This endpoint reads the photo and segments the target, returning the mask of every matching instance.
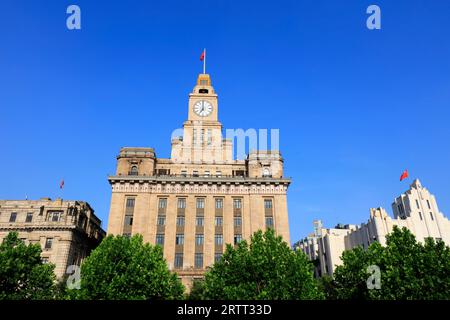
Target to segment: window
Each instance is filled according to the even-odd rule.
[[[430,212],[430,216],[432,221],[434,221],[434,218],[432,212]]]
[[[266,217],[266,227],[269,228],[273,228],[273,217]]]
[[[201,129],[201,133],[200,140],[202,144],[204,143],[205,129]]]
[[[163,209],[167,207],[167,200],[166,198],[163,198],[159,199],[159,208],[162,209]]]
[[[134,208],[135,204],[135,199],[133,198],[128,198],[126,201],[126,208]]]
[[[138,175],[138,167],[136,166],[132,166],[130,170],[129,175]]]
[[[196,207],[198,209],[204,209],[204,198],[197,198]]]
[[[265,199],[264,202],[264,208],[267,209],[271,209],[272,207],[272,200],[270,199]]]
[[[427,201],[427,205],[430,210],[431,208],[430,203],[428,199]]]
[[[187,175],[187,171],[186,170],[182,170],[181,172],[181,176],[186,177]]]
[[[204,174],[205,177],[209,177],[210,175],[210,171],[206,170]]]
[[[178,216],[176,221],[176,225],[179,226],[184,226],[185,224],[185,218],[182,216]]]
[[[127,215],[126,217],[125,215],[125,226],[132,226],[133,222],[133,216],[131,216]]]
[[[156,237],[156,244],[159,245],[164,245],[164,234],[157,234]]]
[[[416,205],[419,210],[420,208],[420,206],[418,201],[416,198],[415,202],[416,200]]]
[[[234,226],[238,227],[242,225],[242,220],[240,216],[235,216],[234,219]]]
[[[49,263],[49,258],[47,257],[42,257],[41,260],[43,264],[45,264]]]
[[[196,170],[193,171],[193,176],[196,177],[200,176],[198,175],[198,171]]]
[[[195,268],[203,268],[203,253],[195,253]]]
[[[216,177],[221,177],[222,175],[221,171],[216,171]]]
[[[214,260],[215,263],[220,262],[220,261],[222,257],[222,253],[215,253]]]
[[[28,223],[32,222],[33,217],[33,213],[27,213],[26,220],[24,221]]]
[[[164,226],[165,224],[165,216],[158,216],[157,221],[157,225]]]
[[[10,217],[9,222],[15,222],[17,217],[17,213],[16,212],[12,212],[14,213],[11,213]]]
[[[241,209],[241,199],[234,199],[233,202],[233,207],[236,209]]]
[[[184,243],[184,234],[176,234],[176,245],[183,245]]]
[[[212,144],[212,131],[213,130],[209,129],[207,131],[207,144],[210,145]]]
[[[178,208],[181,209],[185,209],[186,207],[186,199],[184,198],[179,198],[178,201]]]
[[[420,211],[419,214],[420,220],[423,220],[422,213]]]
[[[204,241],[204,235],[202,234],[196,234],[195,240],[195,244],[198,245],[203,245]]]
[[[215,202],[215,208],[218,209],[222,209],[223,207],[223,199],[216,199]]]
[[[221,234],[215,234],[215,244],[218,245],[222,245],[223,243],[223,235]]]
[[[264,168],[263,171],[263,177],[268,177],[272,176],[270,174],[270,170],[268,168]]]
[[[197,144],[197,129],[193,129],[193,143],[196,144]]]
[[[242,241],[242,236],[241,234],[237,234],[235,235],[234,236],[234,244],[237,244]]]
[[[197,216],[196,219],[196,226],[203,226],[204,224],[204,217],[202,216]]]
[[[223,218],[221,217],[215,217],[215,226],[222,226],[223,224]]]
[[[176,253],[175,255],[175,259],[174,264],[175,268],[182,268],[183,266],[183,254],[181,253]]]
[[[53,239],[51,238],[46,238],[45,247],[45,249],[51,249],[52,247]]]
[[[62,213],[60,212],[51,212],[50,215],[50,219],[52,222],[56,222],[60,221],[60,218]]]

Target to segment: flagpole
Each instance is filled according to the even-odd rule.
[[[203,74],[206,74],[206,48],[204,48],[204,52],[203,67]]]

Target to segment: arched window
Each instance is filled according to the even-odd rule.
[[[268,177],[272,176],[270,174],[270,170],[268,168],[264,168],[263,171],[263,177]]]
[[[136,166],[132,166],[130,170],[129,175],[138,175],[138,167]]]

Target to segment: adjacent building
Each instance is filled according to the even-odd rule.
[[[42,261],[55,264],[55,274],[59,279],[65,274],[68,266],[73,265],[80,266],[83,259],[89,255],[90,251],[96,247],[105,235],[105,231],[101,227],[101,221],[95,216],[94,211],[87,202],[79,201],[73,201],[58,199],[43,198],[39,200],[0,200],[0,242],[11,232],[16,231],[21,239],[27,244],[32,243],[39,243],[42,249]]]
[[[389,216],[384,208],[370,208],[370,217],[367,223],[363,223],[359,226],[353,225],[338,225],[334,228],[323,228],[320,221],[314,221],[315,232],[306,238],[296,243],[294,247],[305,252],[314,263],[316,276],[320,276],[325,274],[332,275],[336,267],[342,263],[341,256],[344,251],[360,246],[367,248],[372,242],[377,241],[385,246],[386,241],[386,235],[390,233],[395,226],[408,228],[415,236],[418,241],[423,243],[429,236],[437,241],[441,240],[450,246],[450,221],[440,212],[435,198],[417,179],[411,184],[410,189],[395,199],[392,205],[394,220]]]
[[[289,229],[286,193],[291,180],[283,175],[283,158],[278,150],[251,150],[245,160],[235,160],[233,154],[233,141],[223,137],[221,124],[218,119],[218,97],[211,83],[209,74],[200,74],[188,102],[188,117],[179,136],[172,137],[171,158],[157,158],[154,148],[128,147],[121,148],[118,156],[116,174],[109,177],[112,190],[108,229],[108,234],[127,235],[141,234],[146,242],[161,245],[170,269],[176,271],[184,283],[189,285],[194,278],[202,276],[206,268],[222,257],[226,244],[236,244],[243,239],[248,239],[255,231],[272,228],[289,243]]]

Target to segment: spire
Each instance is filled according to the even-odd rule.
[[[415,188],[418,189],[422,188],[421,184],[419,180],[420,179],[415,179],[411,185],[411,188]]]

